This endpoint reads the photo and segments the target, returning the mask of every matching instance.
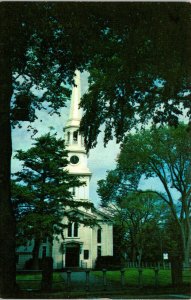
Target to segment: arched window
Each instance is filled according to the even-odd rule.
[[[78,131],[74,131],[73,134],[73,142],[76,143],[78,142]]]
[[[68,237],[72,237],[72,223],[69,223],[68,226]]]
[[[78,223],[75,222],[74,225],[74,237],[78,237]]]
[[[68,226],[68,237],[78,237],[78,223],[76,222],[74,223],[69,223]]]
[[[101,230],[100,227],[97,231],[97,243],[101,243]]]

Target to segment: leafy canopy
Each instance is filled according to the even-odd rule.
[[[158,247],[158,236],[161,231],[161,227],[165,219],[166,213],[168,209],[166,204],[162,202],[158,195],[154,194],[151,190],[150,192],[137,191],[137,185],[131,185],[131,179],[133,175],[128,177],[126,173],[118,169],[116,169],[108,172],[106,179],[98,182],[98,193],[101,198],[101,205],[113,218],[115,231],[114,229],[114,252],[121,253],[122,256],[127,255],[130,260],[133,261],[137,260],[137,254],[139,259],[139,265],[142,260],[150,261],[161,260],[161,255],[160,250]]]
[[[7,87],[13,93],[12,102],[12,113],[11,117],[14,121],[21,120],[28,120],[33,121],[35,117],[35,109],[48,108],[49,113],[58,112],[60,107],[64,107],[70,95],[70,90],[69,85],[73,83],[74,73],[76,69],[83,71],[92,54],[97,47],[95,42],[101,34],[101,30],[104,26],[104,18],[99,16],[99,6],[89,3],[77,3],[31,2],[11,3],[1,3],[0,17],[3,21],[1,29],[2,45],[2,52],[8,69],[4,66],[4,72],[8,71],[9,80]],[[22,118],[20,109],[27,109],[24,113],[29,115]]]
[[[90,74],[89,81],[89,88],[82,100],[81,105],[85,112],[81,125],[81,129],[84,133],[86,138],[87,148],[95,147],[101,124],[105,126],[105,133],[104,140],[105,144],[115,136],[118,143],[123,140],[125,134],[132,128],[139,128],[146,125],[150,122],[153,124],[162,124],[177,125],[183,115],[190,116],[190,86],[191,74],[190,45],[191,7],[189,3],[141,3],[113,3],[108,6],[105,4],[106,8],[102,14],[103,18],[107,18],[106,28],[102,30],[102,34],[99,43],[100,51],[95,53],[88,65],[88,70]]]
[[[144,174],[146,178],[153,177],[158,177],[163,185],[165,193],[160,195],[169,205],[173,207],[174,200],[172,194],[171,188],[175,188],[180,195],[179,202],[181,204],[185,203],[190,210],[190,193],[191,189],[190,180],[190,164],[191,160],[190,151],[191,144],[190,143],[190,135],[187,131],[185,125],[181,124],[176,128],[164,127],[166,128],[160,128],[153,130],[143,130],[135,134],[129,134],[125,139],[124,143],[121,148],[121,152],[118,161],[119,167],[127,174],[135,171],[139,171],[139,175]],[[182,205],[182,218],[186,213],[184,206],[186,205]]]
[[[121,152],[118,161],[118,165],[121,170],[127,174],[132,174],[138,171],[140,175],[144,175],[146,178],[157,177],[160,181],[162,183],[164,192],[162,192],[156,188],[152,192],[162,199],[169,207],[173,218],[180,228],[182,240],[185,262],[188,263],[191,239],[190,240],[191,226],[190,222],[191,202],[191,151],[190,153],[191,145],[190,135],[185,124],[180,124],[177,128],[171,127],[160,128],[153,130],[143,130],[135,134],[129,134],[125,139],[124,143],[121,148]],[[178,200],[174,196],[173,190],[176,190],[178,196]]]

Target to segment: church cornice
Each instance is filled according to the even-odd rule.
[[[78,129],[79,129],[79,125],[67,125],[67,123],[63,130],[64,131],[71,128],[71,129],[75,129],[73,128]],[[73,121],[72,119],[71,122]],[[79,122],[80,124],[80,119]],[[77,121],[77,120],[76,119],[76,121]]]
[[[76,175],[80,177],[82,177],[89,176],[87,177],[92,176],[92,173],[84,173],[80,172],[82,173],[78,172],[80,173],[76,172],[72,172],[70,171],[71,176],[72,175]],[[85,200],[86,200],[86,199],[85,198]]]
[[[76,145],[76,149],[71,149],[70,147],[72,146],[68,146],[66,143],[67,150],[71,153],[80,153],[87,154],[85,150],[82,149],[81,151],[79,148],[78,149]]]

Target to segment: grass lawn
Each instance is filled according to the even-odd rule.
[[[40,273],[35,274],[27,274],[17,275],[17,282],[19,286],[22,290],[40,290],[41,286],[41,281],[42,277]],[[139,277],[138,269],[134,268],[126,268],[125,271],[125,285],[136,288],[138,287],[138,275]],[[147,287],[147,286],[151,288],[155,286],[155,273],[153,269],[143,269],[142,276],[142,282],[143,286]],[[59,272],[53,272],[53,284],[52,289],[55,291],[66,291],[66,283]],[[166,287],[171,285],[171,270],[160,270],[158,276],[158,284],[161,288]],[[107,271],[106,275],[107,279],[111,281],[115,281],[120,283],[121,275],[121,271]],[[183,281],[188,284],[191,282],[191,271],[183,271]],[[102,277],[104,272],[101,271],[91,271],[95,276]],[[101,283],[102,281],[100,277]],[[84,285],[84,281],[83,283],[82,285]]]
[[[138,269],[132,268],[127,268],[129,269],[125,269],[125,284],[127,284],[131,286],[137,286],[138,284],[138,275],[139,277]],[[142,282],[144,286],[154,286],[155,284],[155,273],[153,269],[143,269],[142,276]],[[171,271],[169,270],[160,270],[158,274],[158,282],[159,286],[167,286],[171,284]],[[119,271],[107,271],[107,278],[112,281],[116,281],[120,282],[121,272]],[[191,283],[191,272],[189,271],[183,271],[183,282],[187,283]],[[96,276],[103,276],[102,272],[100,271],[95,271],[94,274]]]
[[[16,277],[17,282],[20,288],[23,289],[32,289],[37,290],[41,288],[41,283],[42,275],[40,274],[18,274]],[[61,290],[63,289],[64,281],[60,274],[61,273],[55,272],[53,274],[53,289]]]

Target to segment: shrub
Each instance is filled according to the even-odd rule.
[[[98,257],[97,257],[95,265],[95,269],[98,270],[104,269],[104,268],[109,270],[113,270],[120,269],[122,266],[120,258],[115,256],[100,256]]]
[[[25,262],[25,264],[24,269],[27,270],[32,270],[33,268],[33,259],[31,258]],[[40,257],[39,262],[39,269],[42,269],[42,260]]]

